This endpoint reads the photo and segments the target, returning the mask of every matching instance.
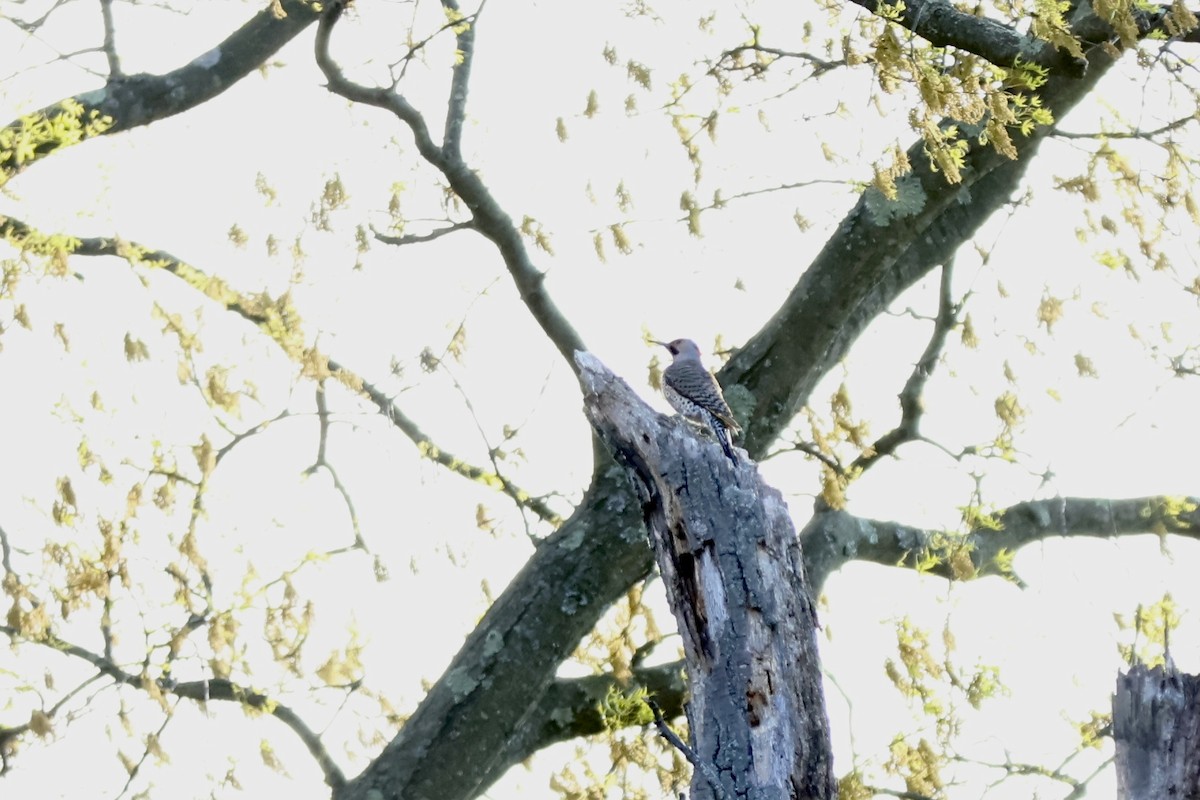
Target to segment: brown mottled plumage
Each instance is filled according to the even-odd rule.
[[[713,431],[727,456],[736,463],[738,459],[732,449],[731,434],[740,430],[715,378],[703,365],[698,347],[694,341],[687,339],[677,339],[670,342],[654,342],[669,349],[673,357],[673,362],[663,373],[663,392],[669,404],[684,417],[704,425]]]

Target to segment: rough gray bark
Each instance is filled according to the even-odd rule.
[[[1097,498],[1063,497],[1019,503],[997,513],[992,525],[982,525],[964,535],[961,544],[969,556],[971,564],[942,562],[927,568],[928,573],[952,579],[1001,575],[1011,578],[1002,559],[1031,543],[1057,537],[1111,538],[1136,534],[1159,535],[1166,533],[1194,538],[1200,537],[1200,497],[1151,496],[1135,498]],[[851,561],[915,567],[946,532],[857,516],[842,510],[826,510],[815,513],[801,533],[807,570],[812,589],[819,594],[828,576]]]
[[[868,211],[865,191],[811,264],[798,271],[797,282],[779,310],[734,355],[717,375],[729,398],[734,386],[742,386],[753,400],[755,413],[745,423],[745,445],[752,454],[761,454],[802,409],[819,379],[844,358],[865,329],[895,298],[946,261],[1013,195],[1050,128],[1042,127],[1027,137],[1013,138],[1021,157],[1011,161],[989,147],[971,147],[959,184],[948,184],[944,175],[934,170],[919,138],[907,151],[913,170],[906,180],[915,181],[926,201],[918,212],[882,223]],[[1058,121],[1085,97],[1115,62],[1103,50],[1091,52],[1088,69],[1082,77],[1053,73],[1037,95]]]
[[[1121,800],[1200,800],[1200,676],[1182,674],[1172,665],[1149,668],[1137,665],[1118,678],[1113,704],[1113,729],[1116,748],[1118,795]]]
[[[467,800],[476,796],[531,752],[530,719],[537,717],[558,666],[613,602],[646,573],[651,563],[635,500],[620,469],[604,458],[598,458],[591,488],[569,519],[542,545],[484,617],[414,715],[363,774],[350,780],[338,800],[368,798],[372,789],[385,791],[384,796]],[[962,184],[951,186],[929,168],[918,141],[909,154],[928,201],[922,213],[881,226],[871,221],[862,201],[848,214],[815,262],[804,269],[796,265],[798,283],[782,307],[718,374],[724,386],[742,384],[757,403],[747,425],[746,443],[751,455],[761,454],[797,414],[822,376],[846,354],[857,337],[896,297],[956,250],[1012,194],[1032,159],[1039,135],[1016,143],[1023,157],[1012,162],[983,147],[972,151]],[[1042,92],[1044,104],[1059,118],[1091,90],[1112,61],[1098,51],[1084,78],[1053,77]]]
[[[357,800],[382,790],[385,797],[468,799],[479,794],[534,749],[530,720],[538,717],[556,669],[607,608],[648,571],[651,563],[635,500],[620,469],[600,456],[588,495],[562,527],[546,540],[486,614],[412,718],[364,772],[347,783],[338,800]],[[873,223],[861,201],[847,216],[816,260],[806,268],[796,265],[798,283],[780,309],[719,373],[723,386],[742,384],[756,401],[747,426],[746,445],[752,455],[761,454],[793,419],[823,375],[846,354],[859,335],[897,296],[952,254],[1014,192],[1032,160],[1041,133],[1016,143],[1023,157],[1010,162],[986,147],[972,150],[962,184],[948,185],[941,174],[932,173],[917,141],[909,151],[915,174],[928,198],[924,211],[881,227]],[[1084,78],[1052,76],[1041,96],[1058,119],[1091,90],[1113,61],[1098,51]]]
[[[687,707],[694,769],[691,796],[696,800],[715,798],[835,798],[837,794],[816,639],[816,616],[805,577],[799,542],[781,494],[764,484],[753,461],[730,462],[715,441],[705,439],[683,420],[661,416],[640,400],[630,387],[587,353],[575,355],[584,389],[585,414],[625,469],[639,496],[655,556],[685,647],[689,695]]]

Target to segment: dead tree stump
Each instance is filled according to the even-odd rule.
[[[655,412],[624,382],[588,353],[576,353],[587,417],[618,463],[625,469],[638,494],[657,562],[684,645],[690,698],[687,707],[693,768],[692,800],[748,798],[755,800],[829,800],[837,796],[815,630],[816,618],[805,575],[798,538],[780,492],[764,484],[754,463],[745,457],[734,465],[715,440],[680,419]]]
[[[1150,667],[1136,664],[1126,673],[1119,676],[1113,702],[1113,729],[1119,797],[1123,800],[1200,800],[1200,677],[1180,673],[1173,665]]]

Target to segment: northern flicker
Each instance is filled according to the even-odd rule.
[[[667,348],[673,356],[673,362],[662,374],[663,393],[669,404],[685,418],[708,427],[715,434],[725,453],[736,464],[738,460],[731,446],[731,434],[740,430],[715,378],[702,364],[699,348],[694,341],[687,339],[678,339],[668,342],[653,342]]]

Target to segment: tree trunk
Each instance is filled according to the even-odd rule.
[[[1119,677],[1113,703],[1113,724],[1119,799],[1124,800],[1200,800],[1200,677],[1182,674],[1172,665],[1149,668],[1138,664]]]
[[[753,462],[743,456],[736,465],[725,456],[717,442],[678,418],[667,418],[648,407],[631,388],[588,354],[577,353],[588,418],[627,472],[641,502],[655,556],[685,648],[690,699],[687,708],[692,746],[687,754],[694,768],[691,790],[693,800],[745,798],[816,800],[837,798],[815,632],[816,621],[796,533],[781,494],[763,483]]]

